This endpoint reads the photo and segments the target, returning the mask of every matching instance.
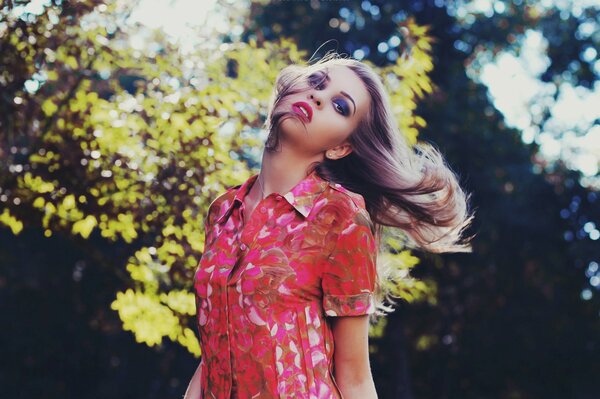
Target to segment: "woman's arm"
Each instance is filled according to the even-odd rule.
[[[344,399],[378,399],[370,368],[368,335],[369,325],[369,315],[363,315],[359,316],[340,316],[331,318],[331,324],[334,337],[334,378],[342,393]]]
[[[183,399],[201,399],[201,364],[199,364],[189,384]]]

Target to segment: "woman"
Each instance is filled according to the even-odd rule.
[[[388,296],[379,280],[390,271],[376,264],[382,225],[397,227],[405,234],[407,245],[435,252],[470,252],[467,243],[459,243],[462,231],[474,216],[467,214],[467,196],[461,189],[455,175],[433,147],[418,144],[410,148],[397,128],[381,81],[374,71],[364,63],[330,53],[312,65],[286,67],[278,76],[266,125],[269,130],[260,172],[239,185],[228,189],[211,203],[205,219],[205,249],[195,275],[194,284],[202,360],[188,387],[185,399],[216,398],[323,398],[366,399],[378,398],[369,366],[368,336],[369,316],[383,314],[381,300]]]

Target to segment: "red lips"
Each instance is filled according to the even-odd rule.
[[[309,104],[305,102],[301,101],[292,104],[292,109],[301,116],[309,123],[312,119],[313,111]],[[302,110],[303,108],[306,112],[306,115]]]

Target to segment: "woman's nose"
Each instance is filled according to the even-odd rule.
[[[317,105],[317,107],[320,107],[322,102],[321,101],[320,99],[313,94],[310,94],[309,97],[309,99]]]

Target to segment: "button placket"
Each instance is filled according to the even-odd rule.
[[[235,283],[235,279],[237,279],[237,276],[240,272],[241,265],[245,258],[248,247],[245,243],[241,242],[240,247],[241,252],[237,254],[237,258],[232,268],[228,272],[225,280],[227,286],[231,286]]]
[[[250,229],[255,232],[252,237],[247,237],[250,226],[256,225],[269,227],[272,221],[268,217],[268,202],[273,197],[278,201],[284,198],[279,194],[266,197],[257,204],[257,209],[254,210],[250,219],[243,223],[242,212],[246,213],[244,204],[239,208],[238,218],[241,228],[238,232],[237,239],[239,243],[239,252],[234,266],[229,270],[225,279],[227,287],[235,285],[244,271],[242,270],[245,266],[241,264],[247,253],[258,239],[260,233],[254,229]],[[255,217],[254,213],[258,213]]]

